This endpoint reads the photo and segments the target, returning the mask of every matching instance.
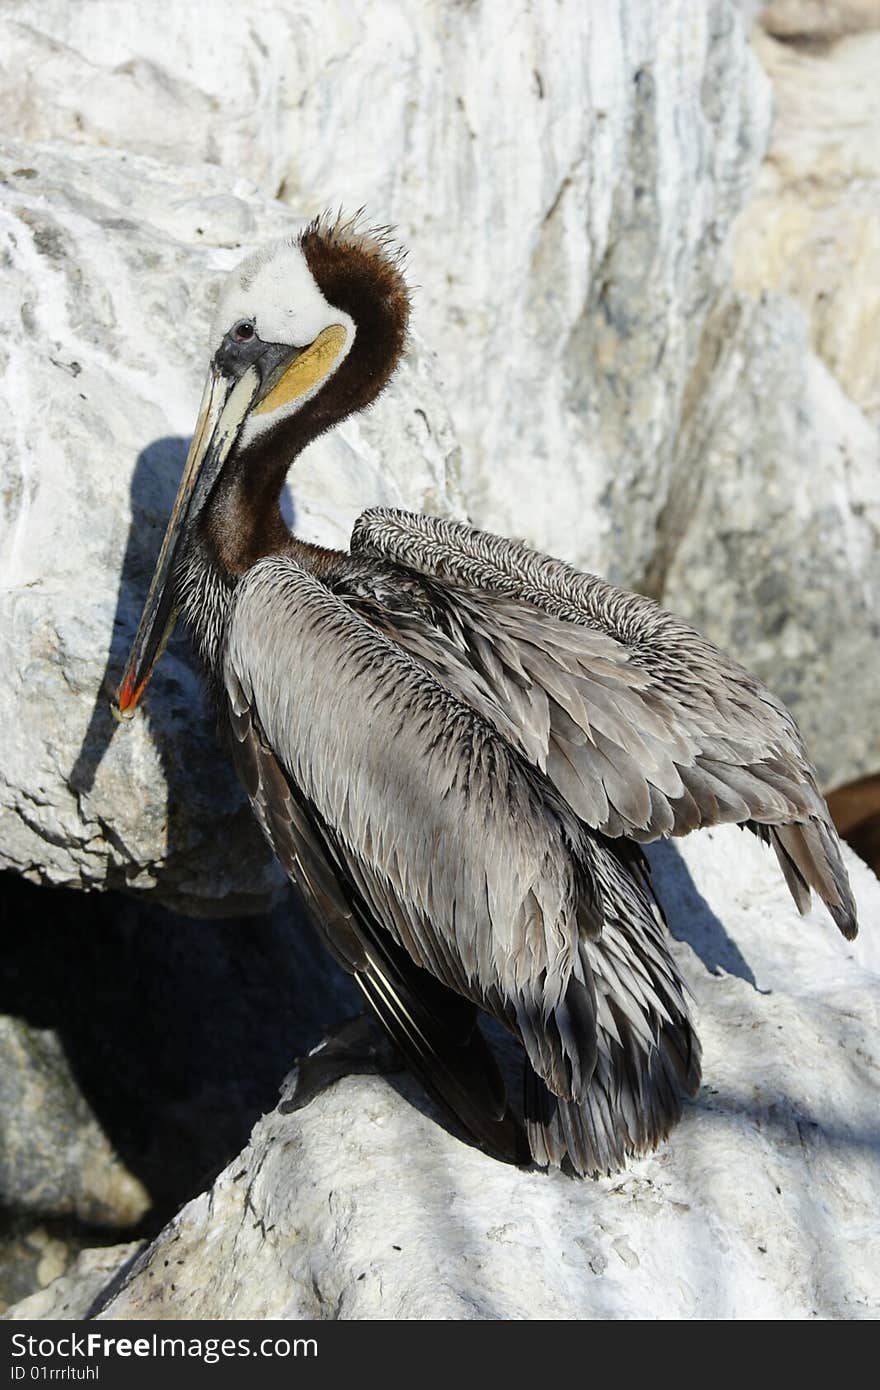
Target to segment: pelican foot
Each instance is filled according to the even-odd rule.
[[[342,1023],[307,1055],[298,1059],[281,1084],[278,1110],[285,1115],[302,1108],[329,1086],[344,1076],[371,1074],[381,1075],[405,1070],[405,1064],[399,1051],[369,1015],[364,1013]]]

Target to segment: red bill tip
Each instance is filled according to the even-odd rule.
[[[112,706],[113,712],[119,719],[128,720],[132,718],[147,681],[145,680],[136,686],[133,673],[128,673],[120,686]]]

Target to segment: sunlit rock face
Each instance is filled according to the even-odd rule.
[[[876,721],[863,717],[870,684],[876,685],[880,600],[880,436],[880,103],[876,75],[880,52],[880,8],[871,0],[774,0],[743,6],[755,18],[752,47],[772,83],[774,112],[771,141],[752,194],[734,229],[734,280],[750,309],[754,332],[739,335],[745,367],[736,396],[742,408],[723,435],[736,442],[734,460],[707,456],[708,488],[692,530],[703,530],[711,510],[726,554],[738,556],[713,590],[724,630],[794,708],[827,782],[834,783],[876,768],[880,760]],[[691,581],[686,572],[669,576],[668,601],[689,604]],[[748,519],[749,508],[734,500],[734,489],[767,504],[759,525]],[[756,624],[750,590],[763,600]],[[684,544],[681,570],[685,570],[694,547]]]
[[[204,331],[219,278],[245,249],[327,205],[365,206],[376,220],[395,222],[409,252],[417,343],[400,379],[375,411],[312,450],[293,479],[300,530],[341,544],[359,503],[387,501],[464,515],[661,598],[754,668],[791,703],[827,783],[877,766],[880,734],[862,718],[880,679],[877,468],[867,361],[845,335],[851,304],[820,339],[787,294],[755,299],[759,284],[734,281],[730,234],[771,143],[771,86],[748,44],[749,9],[723,1],[631,0],[616,6],[494,7],[489,5],[270,2],[260,7],[169,4],[161,26],[137,4],[16,0],[0,17],[0,110],[22,141],[2,161],[10,270],[3,282],[11,404],[2,427],[11,435],[4,494],[12,539],[0,637],[15,671],[1,715],[10,748],[0,841],[5,864],[67,883],[122,882],[208,912],[264,905],[276,882],[229,775],[220,765],[183,639],[170,652],[141,725],[110,743],[100,680],[117,672],[145,587],[193,418],[209,349]]]
[[[437,352],[463,449],[464,484],[472,515],[578,560],[632,579],[649,567],[656,521],[673,469],[687,383],[699,355],[703,321],[729,271],[720,249],[762,155],[769,122],[769,90],[730,5],[643,0],[603,8],[569,0],[553,9],[435,3],[412,8],[386,3],[309,5],[289,2],[262,5],[258,25],[245,7],[174,5],[162,27],[134,5],[95,4],[88,16],[65,4],[18,4],[6,21],[7,80],[14,127],[29,138],[52,137],[141,151],[177,165],[204,159],[251,178],[302,213],[342,203],[396,223],[411,255],[418,327]]]
[[[836,38],[775,38],[757,29],[753,45],[774,86],[775,118],[772,141],[749,204],[737,229],[735,269],[739,284],[755,296],[768,289],[786,292],[799,303],[808,320],[811,346],[825,362],[850,398],[876,423],[880,423],[880,94],[876,80],[880,54],[880,8],[874,6],[874,28]]]

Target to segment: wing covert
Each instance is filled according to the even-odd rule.
[[[417,624],[390,618],[396,639],[467,700],[547,776],[582,822],[607,834],[645,841],[719,823],[750,824],[771,842],[801,910],[813,888],[820,893],[844,934],[855,935],[855,911],[836,835],[794,721],[784,705],[752,675],[692,629],[652,602],[515,543],[452,521],[383,509],[363,513],[354,526],[351,553],[403,564],[438,582],[438,608],[448,641],[425,640]]]

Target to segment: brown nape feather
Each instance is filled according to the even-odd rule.
[[[332,379],[332,389],[325,394],[333,415],[332,423],[372,403],[389,381],[405,348],[411,300],[402,272],[404,254],[393,239],[390,228],[361,229],[357,217],[333,222],[323,215],[312,222],[301,235],[300,244],[312,275],[328,302],[349,314],[356,325],[356,337],[350,353]]]
[[[202,528],[206,548],[228,574],[240,576],[265,556],[291,551],[292,542],[279,508],[279,496],[292,462],[309,443],[351,415],[372,404],[391,379],[405,348],[410,309],[409,292],[401,269],[406,254],[396,245],[389,228],[361,228],[357,218],[333,221],[322,215],[309,224],[299,239],[310,272],[328,303],[352,317],[356,335],[346,358],[314,396],[271,431],[243,450],[233,450]],[[321,567],[320,552],[311,552],[312,559]],[[304,558],[301,544],[294,553]]]

